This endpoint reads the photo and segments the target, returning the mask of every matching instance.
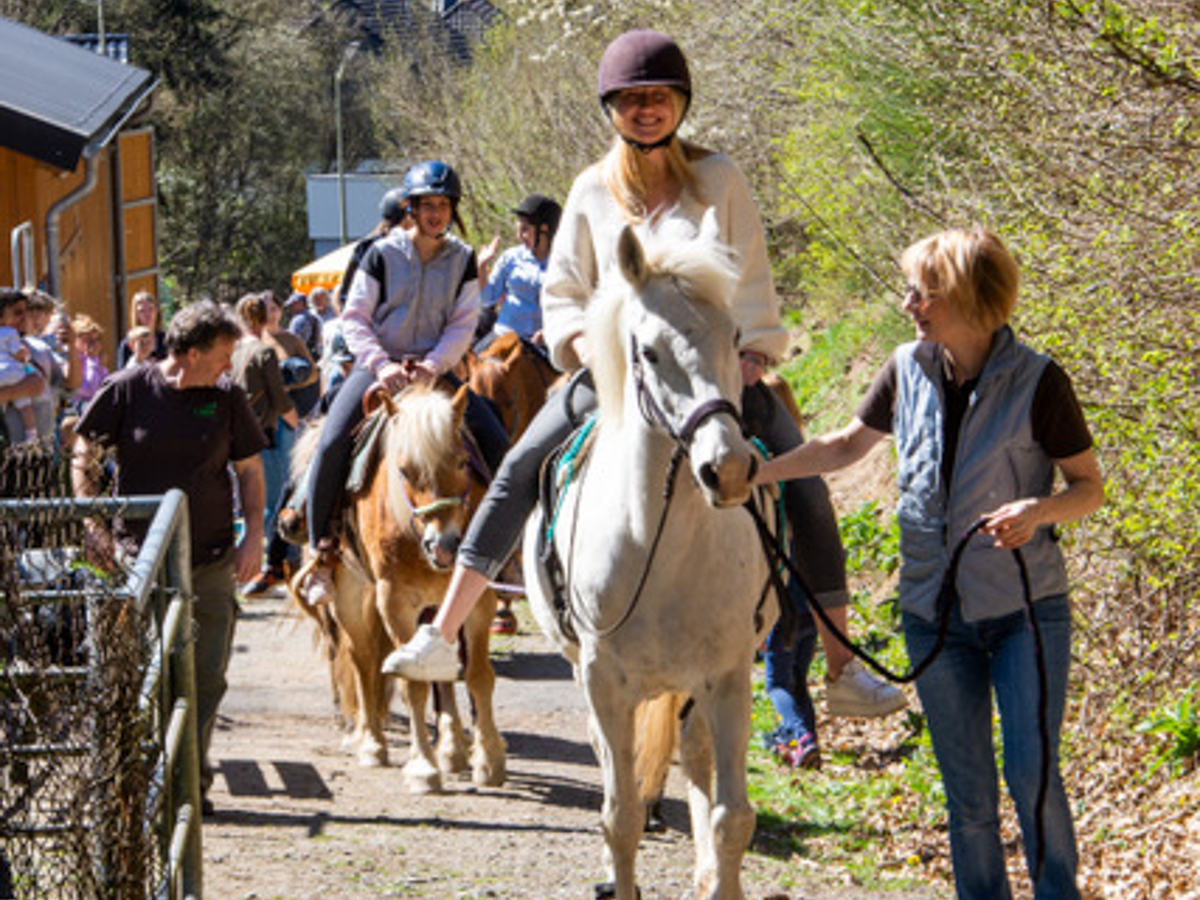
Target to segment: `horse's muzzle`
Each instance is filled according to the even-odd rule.
[[[424,530],[422,538],[422,549],[428,562],[435,571],[446,571],[452,568],[454,564],[458,548],[461,542],[461,534],[457,528],[444,530],[433,524],[428,524]]]
[[[717,461],[706,461],[699,466],[696,474],[708,502],[715,507],[722,508],[742,505],[749,497],[753,480],[759,463],[753,453],[729,453]]]

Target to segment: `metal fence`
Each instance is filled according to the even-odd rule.
[[[77,501],[64,496],[62,466],[49,454],[10,452],[0,459],[0,496],[19,498],[0,500],[0,898],[118,900],[201,898],[200,795],[191,632],[191,593],[186,496],[175,490],[164,496]],[[117,523],[146,532],[136,555],[90,553],[89,529],[111,530]]]

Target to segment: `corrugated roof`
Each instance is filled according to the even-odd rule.
[[[67,170],[73,170],[88,145],[106,143],[117,128],[155,84],[152,73],[134,66],[124,65],[28,27],[0,17],[0,145]]]

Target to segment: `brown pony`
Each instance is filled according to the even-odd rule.
[[[543,404],[550,389],[559,378],[559,374],[544,355],[531,347],[514,332],[508,332],[498,336],[489,347],[476,357],[470,368],[469,384],[474,393],[489,400],[494,404],[512,443],[516,442]]]
[[[353,739],[361,765],[386,765],[387,748],[383,732],[389,708],[389,684],[380,669],[385,656],[413,636],[421,613],[440,604],[459,540],[485,485],[475,472],[462,419],[468,393],[462,388],[453,398],[436,389],[410,388],[394,399],[380,394],[383,407],[372,414],[383,417],[380,459],[361,490],[350,498],[342,520],[343,548],[335,575],[336,595],[329,611],[335,629],[326,628],[335,685],[345,684],[344,669],[348,662],[355,687],[352,698],[340,691],[343,710],[355,720]],[[474,740],[469,762],[475,784],[499,786],[505,779],[504,743],[494,723],[492,704],[495,677],[488,654],[489,628],[497,600],[489,591],[464,625],[465,679],[474,712]],[[437,685],[440,707],[436,753],[425,718],[430,684],[404,681],[400,685],[411,719],[411,750],[404,772],[407,785],[415,792],[440,791],[442,775],[467,769],[466,744],[452,685]],[[291,582],[293,597],[303,605],[298,589],[312,563],[299,571]],[[316,439],[303,444],[310,453]]]

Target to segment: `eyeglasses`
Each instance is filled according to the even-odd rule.
[[[930,289],[922,290],[920,286],[914,283],[909,283],[905,285],[903,296],[905,301],[913,300],[919,304],[923,304],[942,295],[935,289]]]

